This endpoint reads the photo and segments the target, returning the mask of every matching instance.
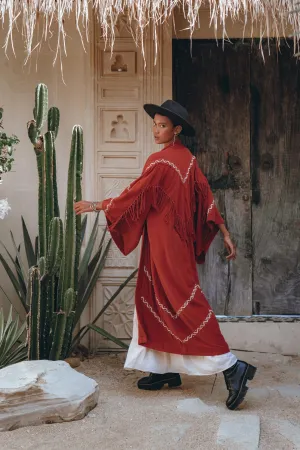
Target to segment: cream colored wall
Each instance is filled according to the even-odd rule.
[[[4,109],[4,127],[6,132],[10,134],[14,133],[19,137],[20,142],[15,153],[15,163],[12,172],[3,176],[3,183],[0,187],[0,198],[7,198],[12,209],[9,214],[4,220],[0,220],[0,239],[7,244],[9,250],[13,250],[9,235],[9,230],[13,231],[17,242],[21,242],[22,238],[21,227],[21,214],[25,219],[32,237],[37,233],[37,171],[35,154],[27,136],[26,122],[33,117],[32,111],[34,104],[34,91],[37,83],[45,83],[49,89],[49,106],[54,105],[59,107],[61,115],[60,128],[56,143],[58,175],[59,198],[61,211],[64,211],[69,152],[71,135],[73,125],[78,124],[83,126],[85,134],[85,147],[86,159],[90,151],[93,155],[93,108],[92,104],[93,98],[90,94],[91,78],[89,45],[86,54],[83,49],[73,20],[66,24],[68,35],[67,43],[68,55],[63,62],[63,66],[65,85],[62,80],[59,63],[53,68],[52,63],[54,54],[45,49],[40,53],[37,62],[34,58],[25,68],[23,64],[24,59],[23,44],[19,35],[15,33],[15,43],[16,59],[10,51],[8,60],[1,49],[0,55],[0,104]],[[0,270],[0,283],[12,299],[17,299],[10,282],[1,265]],[[7,304],[0,290],[0,305]],[[1,31],[0,40],[2,46],[4,35]],[[17,302],[15,307],[22,311]]]

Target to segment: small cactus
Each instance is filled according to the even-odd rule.
[[[60,118],[60,114],[59,109],[55,107],[51,107],[49,110],[48,115],[48,131],[52,131],[54,134],[55,138],[57,137],[59,126]]]
[[[40,272],[38,266],[33,266],[29,271],[28,287],[27,292],[27,304],[29,305],[28,324],[29,335],[28,344],[28,359],[35,360],[40,358],[40,308],[41,304],[40,285]]]
[[[44,84],[40,84],[36,87],[35,96],[35,116],[36,126],[38,130],[41,130],[47,118],[48,108],[48,89],[46,85]]]

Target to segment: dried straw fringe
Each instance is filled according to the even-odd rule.
[[[102,37],[109,46],[113,49],[115,38],[115,28],[122,22],[131,33],[137,44],[141,44],[142,52],[146,28],[151,27],[155,43],[159,26],[173,16],[175,8],[181,8],[184,12],[192,36],[195,29],[199,27],[199,8],[209,6],[211,23],[216,31],[220,25],[222,27],[224,40],[227,36],[225,25],[226,20],[229,16],[234,20],[242,18],[246,24],[259,24],[261,38],[270,36],[271,31],[275,32],[276,37],[284,36],[285,30],[289,24],[295,34],[295,43],[299,41],[300,25],[300,14],[297,8],[299,4],[298,0],[0,0],[0,19],[3,25],[7,25],[7,35],[4,45],[6,53],[10,43],[13,50],[13,31],[18,28],[19,19],[23,25],[21,29],[26,49],[27,59],[35,49],[40,50],[42,42],[47,40],[53,33],[58,41],[54,62],[59,54],[66,54],[66,34],[64,23],[69,18],[71,13],[75,13],[76,26],[84,46],[84,41],[88,41],[88,25],[95,17],[101,30]],[[36,44],[33,39],[37,39]]]

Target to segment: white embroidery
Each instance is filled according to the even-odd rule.
[[[155,165],[158,164],[162,163],[163,164],[167,164],[177,171],[183,183],[184,184],[187,180],[195,159],[194,155],[192,158],[186,174],[184,178],[180,171],[175,164],[167,160],[161,159],[162,160],[157,160],[151,163],[145,170],[145,172]],[[105,210],[105,214],[108,211],[112,204],[113,200],[114,199],[112,199]],[[135,180],[133,180],[129,185],[123,192],[128,191],[131,189],[132,182],[133,184]]]
[[[152,308],[150,304],[146,301],[144,297],[141,297],[141,299],[161,325],[176,339],[180,341],[181,343],[185,343],[187,342],[198,334],[206,325],[212,316],[214,311],[210,310],[209,310],[208,314],[205,319],[194,332],[189,335],[185,338],[181,339],[171,331],[168,327],[155,312]]]
[[[159,306],[175,320],[179,317],[182,312],[194,298],[198,288],[202,294],[203,292],[199,285],[195,285],[190,297],[189,297],[179,309],[176,314],[172,314],[172,312],[162,304],[156,296],[155,297],[157,302]],[[144,271],[150,282],[153,284],[151,276],[148,271],[146,267],[144,265]]]
[[[112,204],[114,199],[112,198],[107,206],[105,210],[105,213],[108,212],[108,211]]]
[[[169,161],[164,159],[158,160],[155,161],[150,164],[149,165],[145,170],[146,171],[153,167],[154,165],[159,164],[166,164],[176,170],[176,171],[179,175],[183,183],[184,183],[187,181],[189,174],[194,162],[195,158],[194,155],[192,158],[186,174],[184,178],[177,166],[173,163]]]
[[[213,200],[213,201],[209,207],[207,212],[207,216],[208,216],[210,212],[213,208],[215,204],[215,200]]]
[[[144,271],[150,282],[152,283],[152,279],[145,265],[144,267]]]

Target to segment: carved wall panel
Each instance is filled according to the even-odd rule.
[[[151,121],[143,111],[143,104],[148,102],[161,104],[162,100],[162,83],[161,56],[154,65],[154,43],[150,40],[145,43],[145,55],[149,65],[145,68],[142,54],[128,34],[128,24],[125,16],[117,23],[116,37],[112,55],[96,33],[95,40],[95,166],[97,184],[95,188],[99,200],[119,196],[124,189],[140,175],[145,161],[150,153],[154,150],[152,132]],[[139,249],[134,250],[131,254],[125,257],[112,242],[95,294],[91,310],[91,317],[99,311],[119,286],[133,271],[138,265]],[[131,339],[135,284],[133,279],[130,285],[125,288],[109,308],[99,323],[106,331],[123,339]],[[95,348],[119,348],[107,340],[99,337],[92,333],[91,346]],[[99,224],[100,228],[99,239],[106,225],[105,214],[101,214]],[[106,242],[110,239],[107,233]],[[159,47],[163,41],[159,41]]]
[[[135,51],[121,51],[113,53],[109,51],[104,51],[102,55],[102,76],[107,77],[107,76],[128,77],[132,77],[136,76],[137,71],[136,62],[136,55],[137,55]]]
[[[119,153],[115,154],[109,153],[98,152],[97,157],[97,166],[98,170],[115,169],[119,170],[134,169],[139,169],[140,165],[140,153],[132,154],[123,154]]]
[[[111,86],[103,87],[99,86],[98,93],[98,101],[117,102],[126,102],[131,101],[138,100],[140,95],[140,91],[138,87],[130,87],[118,88]]]
[[[98,198],[102,199],[106,199],[119,196],[131,183],[136,178],[130,175],[124,176],[120,174],[119,176],[109,175],[99,175],[98,182]]]
[[[132,328],[134,309],[134,303],[135,287],[125,287],[114,302],[109,306],[104,315],[104,322],[103,324],[106,331],[115,336],[122,339],[130,339],[132,334]],[[117,290],[117,286],[109,286],[105,285],[103,291],[105,304]]]
[[[136,140],[136,130],[137,112],[128,110],[101,110],[102,127],[102,131],[103,141],[106,143],[134,143]]]

